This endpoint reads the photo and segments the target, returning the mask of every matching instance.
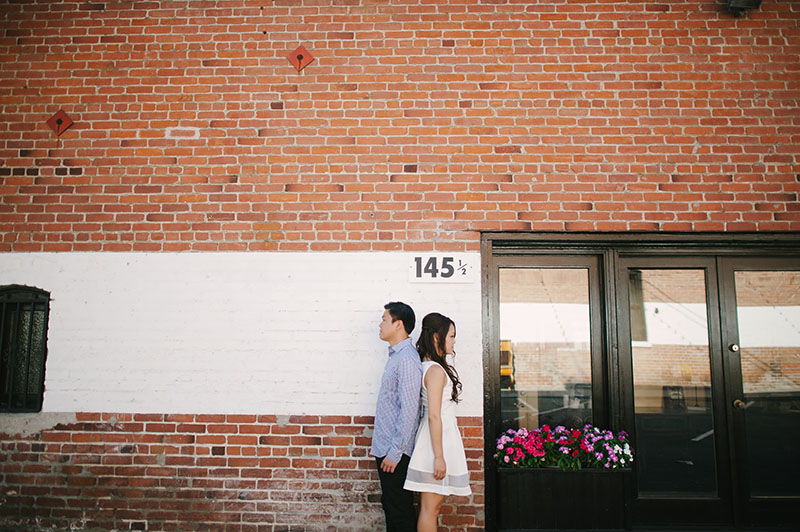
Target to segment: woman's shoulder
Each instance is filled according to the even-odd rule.
[[[442,366],[438,363],[434,361],[423,361],[423,375],[428,376],[429,374],[437,379],[441,377],[447,378],[446,372]]]
[[[444,370],[441,365],[437,362],[432,360],[424,360],[426,361],[422,361],[422,364],[423,370],[427,370],[432,367],[438,367],[444,371]]]

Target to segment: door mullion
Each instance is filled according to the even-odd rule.
[[[721,259],[717,257],[707,268],[707,300],[709,319],[709,344],[711,360],[712,400],[714,416],[714,431],[720,436],[715,439],[717,462],[718,493],[721,499],[727,502],[726,511],[734,524],[738,522],[737,514],[740,510],[735,500],[731,476],[731,437],[728,394],[729,373],[726,367],[725,346],[722,321],[724,317],[722,306],[724,295],[719,265]]]
[[[735,526],[742,526],[747,519],[746,512],[747,504],[744,486],[747,486],[746,469],[740,465],[746,461],[746,443],[741,425],[744,419],[731,408],[732,401],[742,395],[741,371],[741,361],[737,352],[732,352],[726,347],[739,342],[736,322],[735,287],[731,259],[726,257],[717,257],[718,268],[717,277],[720,296],[719,304],[720,314],[720,339],[722,358],[722,370],[725,377],[724,393],[721,399],[721,412],[724,412],[727,426],[728,456],[731,495],[733,499],[733,517]]]
[[[599,315],[603,316],[605,327],[598,332],[603,339],[603,357],[598,357],[603,366],[596,374],[603,376],[600,392],[607,402],[607,407],[602,410],[608,414],[607,425],[617,430],[624,426],[622,416],[620,375],[617,327],[616,287],[617,283],[616,268],[618,254],[617,250],[609,249],[604,252],[603,257],[601,284],[604,290],[602,299],[603,307],[600,311]]]

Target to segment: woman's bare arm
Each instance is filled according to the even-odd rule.
[[[442,404],[443,391],[448,379],[446,374],[443,368],[436,363],[434,366],[426,372],[425,379],[425,386],[428,392],[428,419],[431,437],[434,453],[434,479],[441,480],[446,476],[446,465],[443,454],[441,410]]]

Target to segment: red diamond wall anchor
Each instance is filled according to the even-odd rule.
[[[314,60],[313,56],[301,45],[288,56],[290,62],[297,70],[299,72]]]
[[[59,110],[46,122],[51,129],[55,132],[57,136],[61,134],[73,124],[73,122],[67,114],[63,110]]]

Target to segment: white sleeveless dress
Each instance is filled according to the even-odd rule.
[[[434,479],[434,453],[428,418],[428,393],[424,383],[425,375],[431,367],[438,364],[432,361],[422,362],[423,382],[421,393],[421,401],[423,413],[416,435],[415,445],[410,461],[404,488],[409,491],[422,492],[431,492],[443,495],[452,495],[467,496],[471,494],[469,483],[469,474],[464,449],[455,414],[455,403],[451,401],[452,384],[449,380],[443,391],[441,416],[442,424],[442,440],[443,454],[446,465],[446,476],[441,480]]]

